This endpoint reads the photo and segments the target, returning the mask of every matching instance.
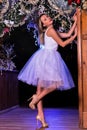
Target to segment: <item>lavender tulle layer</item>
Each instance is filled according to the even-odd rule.
[[[38,85],[42,87],[48,88],[51,87],[55,87],[55,85],[57,89],[62,90],[67,90],[72,88],[76,86],[75,85],[73,81],[72,77],[69,70],[66,65],[58,51],[54,50],[44,49],[40,49],[36,51],[27,62],[20,72],[18,76],[18,80],[19,80],[28,84],[31,85],[37,86]]]

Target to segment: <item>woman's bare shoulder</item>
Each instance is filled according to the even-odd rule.
[[[47,31],[47,35],[50,36],[56,33],[55,29],[52,27],[50,27]]]

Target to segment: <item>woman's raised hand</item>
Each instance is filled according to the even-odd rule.
[[[81,15],[81,10],[82,9],[78,8],[76,10],[77,15]]]
[[[73,20],[77,22],[77,13],[75,13],[73,17]]]

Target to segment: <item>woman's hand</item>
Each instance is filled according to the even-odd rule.
[[[76,14],[80,16],[81,14],[81,9],[79,8],[76,9]]]
[[[75,13],[73,17],[73,20],[77,22],[77,13]]]

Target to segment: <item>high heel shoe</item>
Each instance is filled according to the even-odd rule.
[[[31,99],[33,100],[29,103],[29,107],[34,110],[35,108],[35,104],[36,104],[38,100],[37,99],[37,95],[35,93],[32,97],[27,100],[28,101],[32,100]]]
[[[38,126],[38,122],[39,120],[42,124],[42,127],[47,128],[48,128],[48,124],[44,121],[43,121],[39,115],[36,116],[37,124]]]

